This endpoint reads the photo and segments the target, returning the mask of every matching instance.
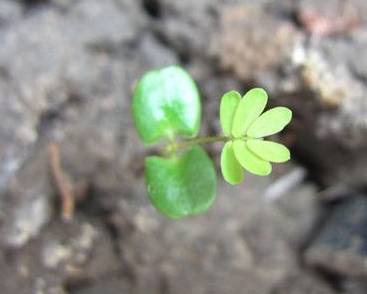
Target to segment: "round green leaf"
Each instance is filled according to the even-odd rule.
[[[232,135],[236,138],[238,138],[245,135],[248,128],[260,115],[263,111],[267,103],[268,98],[267,94],[264,89],[258,88],[254,88],[246,93],[239,103],[234,115],[232,129]]]
[[[171,66],[162,69],[148,72],[138,82],[134,92],[133,98],[132,109],[134,122],[141,139],[146,143],[153,143],[164,137],[172,137],[176,134],[186,136],[192,136],[196,135],[199,129],[201,110],[200,100],[198,91],[194,82],[188,73],[180,67],[175,66]]]
[[[249,149],[245,141],[239,140],[233,141],[233,148],[235,156],[244,169],[252,173],[261,176],[265,176],[270,174],[272,169],[271,164],[267,161],[263,160],[251,151]]]
[[[234,154],[232,143],[233,142],[227,142],[224,146],[221,155],[221,168],[224,179],[230,184],[234,185],[242,182],[244,178],[244,172],[242,167],[239,163]]]
[[[249,128],[247,132],[247,136],[255,138],[259,138],[271,135],[280,132],[291,120],[292,116],[292,112],[289,108],[285,107],[276,107],[264,112],[260,117],[259,116]]]
[[[280,163],[288,161],[290,158],[290,152],[287,147],[281,144],[269,141],[262,140],[258,140],[254,139],[255,140],[249,140],[247,141],[247,145],[250,150],[261,158],[267,161]]]
[[[212,161],[204,150],[198,146],[194,146],[192,149],[177,157],[168,159],[156,156],[151,156],[146,159],[146,181],[149,198],[154,206],[162,213],[167,216],[175,219],[190,215],[198,214],[207,211],[214,201],[216,196],[216,176],[214,166]]]
[[[226,93],[222,96],[222,97],[220,105],[220,119],[221,125],[223,132],[226,136],[229,136],[231,132],[233,119],[235,111],[240,101],[241,97],[241,95],[236,91],[230,91]]]

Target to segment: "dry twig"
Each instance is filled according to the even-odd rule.
[[[49,153],[51,170],[53,178],[57,187],[57,189],[61,198],[62,208],[62,216],[63,220],[67,221],[71,221],[73,217],[75,208],[75,199],[72,188],[70,183],[65,176],[62,169],[61,165],[60,152],[60,146],[56,143],[50,143],[49,148]]]

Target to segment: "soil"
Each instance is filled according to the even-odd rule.
[[[270,294],[277,293],[367,293],[365,262],[358,262],[358,271],[349,271],[350,262],[365,260],[367,239],[363,231],[365,217],[357,217],[342,223],[342,229],[359,241],[357,245],[348,238],[337,238],[344,210],[352,209],[362,215],[367,209],[364,198],[367,179],[367,103],[365,97],[367,90],[367,6],[364,0],[278,0],[245,1],[203,0],[78,0],[0,0],[0,292],[6,294],[163,293],[229,293]],[[265,178],[248,175],[242,185],[235,187],[225,184],[218,173],[218,199],[208,214],[177,221],[169,220],[157,213],[147,199],[144,181],[144,158],[149,152],[138,139],[131,120],[130,108],[132,91],[137,80],[145,71],[178,63],[190,72],[200,88],[203,106],[201,134],[219,134],[218,108],[221,95],[230,88],[242,92],[259,85],[269,91],[271,105],[286,105],[294,111],[294,121],[277,140],[291,147],[294,159],[288,164],[274,166],[273,176]],[[55,180],[55,168],[50,157],[50,146],[57,146],[64,183],[77,199],[73,220],[65,221],[61,214],[60,190]],[[218,166],[221,144],[215,144],[206,148]],[[357,208],[350,206],[356,193]],[[347,243],[348,253],[337,242]]]

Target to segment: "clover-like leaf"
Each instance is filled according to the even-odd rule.
[[[247,132],[247,136],[255,138],[259,138],[271,135],[280,132],[291,120],[292,116],[292,112],[289,108],[285,107],[275,107],[265,112],[253,122],[253,123],[249,128]]]
[[[246,142],[242,140],[235,140],[233,143],[233,148],[235,156],[243,168],[252,173],[261,176],[265,176],[270,174],[272,169],[271,165],[269,162],[262,159],[252,152],[247,146]]]
[[[222,174],[224,178],[228,183],[233,185],[238,184],[242,182],[244,178],[244,171],[242,167],[239,163],[234,154],[232,143],[233,142],[227,142],[224,146],[221,155],[221,166]]]
[[[269,141],[254,139],[252,139],[247,141],[247,145],[250,150],[261,158],[267,161],[279,163],[288,161],[290,158],[290,152],[287,147],[281,144]]]
[[[134,122],[140,136],[143,141],[148,144],[153,143],[164,137],[173,137],[174,135],[193,136],[197,134],[199,128],[201,113],[201,105],[198,91],[194,82],[188,73],[178,66],[171,66],[161,69],[148,72],[140,79],[135,89],[133,98],[132,109]]]
[[[197,145],[183,154],[172,158],[164,158],[156,156],[151,156],[146,159],[146,171],[145,171],[147,187],[149,198],[154,206],[162,213],[167,216],[175,219],[190,215],[195,215],[206,211],[214,202],[216,195],[216,175],[213,163],[205,151]]]
[[[220,119],[221,125],[223,132],[226,136],[230,136],[231,132],[234,115],[241,98],[241,95],[236,91],[229,91],[222,96],[220,106]]]
[[[245,135],[248,128],[260,115],[263,111],[267,103],[268,98],[267,94],[264,89],[260,88],[254,88],[247,92],[244,96],[239,103],[234,115],[232,129],[232,135],[236,138],[240,137]]]

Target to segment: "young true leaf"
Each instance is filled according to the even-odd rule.
[[[254,88],[246,93],[239,103],[234,115],[232,129],[232,135],[236,138],[240,137],[246,134],[248,127],[253,123],[256,118],[260,116],[266,105],[268,98],[267,94],[264,89],[258,88]]]
[[[222,96],[222,97],[220,105],[220,119],[221,125],[223,132],[226,136],[230,136],[234,114],[239,102],[240,102],[241,96],[237,91],[230,91],[226,93]]]
[[[196,135],[199,129],[201,110],[200,98],[194,82],[188,73],[181,68],[176,66],[171,66],[162,69],[148,72],[141,78],[136,87],[134,92],[132,108],[134,122],[140,136],[145,143],[153,143],[164,137],[172,137],[175,135],[192,136]]]
[[[261,158],[267,161],[279,163],[288,161],[290,158],[290,151],[284,145],[277,143],[269,141],[253,139],[254,140],[249,140],[247,141],[247,145],[250,150]]]
[[[190,215],[195,215],[206,211],[214,202],[216,195],[216,176],[213,163],[204,150],[197,145],[183,154],[172,158],[164,158],[156,156],[151,156],[146,159],[146,172],[145,170],[147,188],[149,197],[154,206],[162,213],[167,216],[175,219]]]
[[[286,107],[275,107],[265,112],[253,122],[253,123],[249,128],[247,132],[247,136],[255,138],[259,138],[271,135],[277,133],[283,129],[291,120],[292,116],[292,111]]]
[[[262,159],[256,155],[251,151],[248,148],[245,141],[239,140],[235,140],[233,143],[233,148],[235,156],[239,162],[242,166],[244,168],[248,171],[254,174],[262,176],[265,176],[270,174],[272,169],[271,165],[269,162]]]
[[[244,178],[244,171],[242,167],[239,163],[234,154],[232,143],[233,142],[227,142],[224,146],[224,147],[221,154],[221,166],[222,174],[224,178],[228,183],[233,185],[238,184],[242,182]]]

